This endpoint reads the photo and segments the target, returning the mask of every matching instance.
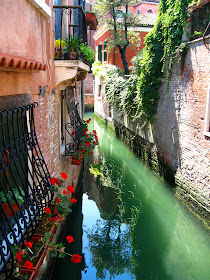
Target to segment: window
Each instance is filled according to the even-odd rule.
[[[98,45],[98,61],[101,61],[102,63],[102,45],[100,45],[102,44]]]
[[[148,9],[147,12],[147,14],[153,14],[154,13],[153,9]]]
[[[83,128],[82,121],[79,114],[77,109],[77,105],[75,103],[74,91],[74,87],[70,86],[65,88],[66,89],[61,91],[61,154],[64,155],[72,155],[74,149],[77,144],[72,135],[73,130],[75,133],[75,137],[79,140],[83,134]]]
[[[107,40],[105,40],[104,45],[104,62],[108,61],[107,60]]]
[[[205,124],[204,135],[208,136],[209,138],[210,136],[210,87],[208,87],[207,98],[206,109]]]
[[[101,95],[102,85],[98,85],[98,97],[102,96]]]
[[[141,13],[139,9],[137,11],[137,15],[141,15],[139,14]]]

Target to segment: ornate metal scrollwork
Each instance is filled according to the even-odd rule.
[[[49,176],[49,172],[43,157],[37,140],[34,122],[34,108],[38,105],[34,103],[29,105],[0,112],[0,221],[0,272],[5,274],[6,279],[9,279],[10,275],[13,270],[13,262],[11,246],[14,244],[24,244],[26,240],[30,240],[33,233],[38,225],[39,221],[38,217],[44,215],[44,208],[51,203],[53,196],[50,190]],[[8,267],[7,264],[10,261],[11,263]],[[12,205],[16,204],[16,208]]]

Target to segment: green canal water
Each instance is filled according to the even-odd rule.
[[[68,245],[67,249],[71,254],[78,253],[83,256],[82,263],[73,265],[68,257],[57,261],[51,279],[87,280],[104,279],[128,280],[132,279],[143,280],[194,280],[210,280],[210,238],[206,229],[200,224],[193,217],[174,196],[172,189],[166,185],[153,173],[121,142],[108,131],[107,127],[95,120],[94,125],[99,137],[99,144],[95,150],[94,157],[85,158],[84,175],[80,190],[77,197],[78,201],[68,219],[65,235],[73,235],[76,242]],[[93,130],[90,124],[89,130]],[[91,122],[93,126],[93,115]],[[91,115],[86,115],[87,119]]]

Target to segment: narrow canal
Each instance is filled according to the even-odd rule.
[[[77,197],[78,202],[69,218],[69,222],[65,234],[74,236],[75,242],[68,245],[70,254],[77,253],[83,256],[82,263],[73,265],[68,257],[57,260],[51,280],[80,280],[110,279],[125,280],[135,279],[148,280],[171,280],[205,280],[210,279],[210,239],[208,233],[180,203],[174,196],[172,190],[159,179],[121,142],[108,131],[106,126],[94,121],[94,127],[97,131],[99,138],[99,146],[95,149],[94,157],[90,159],[86,158],[82,187]],[[91,115],[92,121],[93,125],[93,116]],[[85,116],[90,117],[90,114]]]

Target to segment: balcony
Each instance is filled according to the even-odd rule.
[[[82,80],[86,78],[87,73],[89,70],[89,64],[85,58],[85,55],[80,52],[81,45],[87,46],[87,34],[86,17],[84,12],[81,6],[54,6],[55,20],[55,31],[56,35],[55,46],[55,66],[56,86],[64,86],[69,85],[73,82]]]
[[[12,273],[14,264],[13,245],[23,246],[26,241],[30,240],[40,222],[40,218],[44,215],[44,208],[50,205],[53,198],[53,194],[50,190],[50,176],[45,162],[43,157],[37,140],[34,122],[34,110],[37,105],[36,103],[0,112],[0,273],[6,274],[6,279],[9,279],[8,275]]]

